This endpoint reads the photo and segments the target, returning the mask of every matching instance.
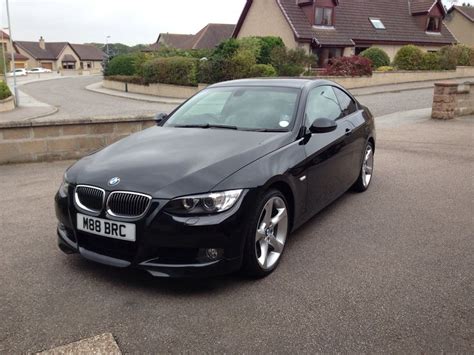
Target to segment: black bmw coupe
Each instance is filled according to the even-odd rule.
[[[373,115],[345,89],[330,81],[297,79],[253,79],[226,82],[210,86],[187,101],[170,114],[157,116],[157,126],[132,135],[78,161],[66,171],[63,182],[55,198],[56,212],[59,222],[57,229],[59,248],[67,254],[77,253],[93,261],[122,268],[131,267],[143,269],[155,276],[170,277],[207,276],[227,273],[241,269],[250,275],[260,277],[270,274],[279,264],[289,234],[322,209],[351,188],[361,192],[368,188],[374,174],[375,130]]]

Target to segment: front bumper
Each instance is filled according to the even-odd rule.
[[[57,232],[59,248],[67,254],[76,253],[89,260],[108,265],[124,268],[132,267],[145,270],[155,277],[205,277],[230,273],[241,268],[245,237],[248,231],[246,223],[254,205],[256,192],[252,190],[247,190],[233,208],[218,215],[199,217],[176,217],[162,210],[168,200],[153,200],[151,207],[145,216],[136,221],[136,242],[131,242],[102,237],[76,230],[76,208],[69,197],[56,194],[55,201],[56,214],[59,221]],[[211,257],[208,252],[210,248],[218,252]],[[103,213],[98,218],[112,219]]]

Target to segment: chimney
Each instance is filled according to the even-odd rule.
[[[39,44],[40,48],[44,50],[46,49],[45,46],[45,42],[43,37],[41,36],[39,40]]]

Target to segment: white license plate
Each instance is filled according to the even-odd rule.
[[[77,229],[81,231],[105,237],[128,241],[136,242],[136,228],[135,224],[118,222],[93,217],[77,213]]]

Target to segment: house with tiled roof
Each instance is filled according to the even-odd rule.
[[[104,53],[99,49],[91,45],[75,44],[67,42],[46,42],[41,36],[39,41],[15,41],[14,45],[20,54],[28,58],[27,63],[27,68],[41,67],[55,71],[66,70],[81,70],[93,73],[99,73],[102,69],[102,63],[104,59]]]
[[[182,34],[160,33],[156,42],[148,47],[145,51],[155,51],[165,47],[185,50],[200,49],[212,49],[214,48],[223,41],[231,37],[234,31],[235,25],[229,24],[211,24],[213,23],[207,25],[196,34]]]
[[[15,60],[15,68],[25,68],[29,57],[24,56],[17,52],[17,50],[11,46],[10,41],[10,35],[5,32],[0,30],[0,47],[2,50],[3,54],[7,60],[6,60],[9,65],[7,71],[13,70],[13,64],[11,60],[12,52],[13,52]]]
[[[464,6],[453,6],[448,12],[448,14],[445,19],[445,25],[460,43],[471,46],[474,46],[474,7]]]
[[[246,4],[234,31],[233,36],[237,38],[252,36],[278,36],[282,38],[286,46],[292,48],[304,48],[307,52],[318,55],[320,67],[326,65],[331,57],[356,55],[373,45],[385,50],[392,60],[400,47],[407,44],[415,44],[427,51],[436,51],[443,46],[458,42],[442,22],[446,14],[441,0],[247,0]]]

